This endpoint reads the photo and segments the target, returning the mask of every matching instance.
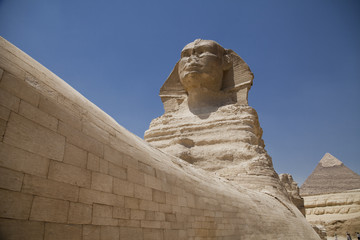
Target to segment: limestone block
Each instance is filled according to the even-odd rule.
[[[134,188],[135,188],[133,183],[116,178],[114,178],[113,185],[113,192],[116,194],[124,196],[133,197],[134,195]]]
[[[165,203],[166,201],[166,196],[165,192],[160,191],[153,189],[152,191],[152,195],[153,201],[157,202],[158,203]]]
[[[99,112],[91,111],[85,111],[87,112],[83,112],[82,115],[85,118],[83,119],[88,119],[88,121],[94,124],[99,128],[104,130],[111,136],[116,136],[116,132],[119,130],[107,121],[102,116],[97,113]],[[93,106],[98,109],[94,104]],[[69,101],[71,101],[70,99]]]
[[[135,184],[134,187],[134,196],[137,198],[147,200],[152,200],[152,189],[147,187],[142,186],[137,184]]]
[[[140,152],[142,152],[137,150],[139,149],[133,148],[132,147],[131,153],[128,153],[124,152],[124,155],[122,159],[123,166],[128,167],[130,167],[134,169],[138,169],[138,160],[136,159],[145,159],[149,156],[135,156],[135,154]],[[127,150],[128,149],[131,147],[127,146]],[[134,156],[132,155],[130,154],[134,154]]]
[[[122,207],[113,207],[113,218],[130,219],[131,209]]]
[[[3,139],[4,134],[5,132],[7,121],[6,121],[2,119],[0,119],[0,141],[4,140]]]
[[[165,220],[169,222],[175,222],[176,220],[176,215],[172,213],[166,213],[165,216]]]
[[[140,227],[140,220],[133,220],[123,219],[119,219],[119,226],[124,227],[132,227],[136,228]]]
[[[21,77],[19,78],[25,77],[25,71],[17,65],[12,63],[11,60],[9,63],[9,58],[13,58],[16,56],[11,56],[9,52],[3,48],[0,47],[0,66],[3,70],[11,73],[15,75]]]
[[[113,218],[112,212],[112,208],[111,206],[96,204],[94,204],[93,207],[92,224],[97,225],[102,225],[117,226],[118,224],[118,220]]]
[[[139,199],[130,197],[125,197],[125,208],[135,209],[139,209],[140,201]]]
[[[67,96],[63,93],[57,96],[57,101],[58,105],[67,109],[68,111],[77,116],[82,116],[84,113],[83,109],[80,107],[79,102],[75,101],[74,101],[69,98],[71,96]]]
[[[165,230],[166,229],[172,229],[171,222],[160,222],[161,224],[161,228]],[[187,226],[183,226],[189,230],[191,230],[191,226],[189,225]]]
[[[35,197],[33,201],[32,207],[31,210],[30,220],[42,221],[53,222],[61,223],[65,223],[67,222],[67,218],[69,206],[69,202],[68,201],[52,199],[48,198],[40,197]]]
[[[91,178],[91,172],[87,170],[71,165],[57,162],[55,162],[57,161],[52,161],[50,162],[49,171],[49,179],[74,185],[82,187],[90,188]]]
[[[99,127],[95,124],[91,122],[87,121],[83,121],[82,131],[87,135],[103,143],[108,144],[110,141],[109,133],[107,132],[103,129]]]
[[[124,154],[106,145],[104,147],[104,159],[109,161],[118,166],[123,166],[122,159],[124,158]]]
[[[17,171],[45,177],[47,176],[49,165],[49,160],[45,158],[35,154],[26,151],[0,142],[0,166],[12,169]]]
[[[164,231],[164,239],[178,240],[179,238],[179,230],[167,229],[165,230]]]
[[[121,227],[120,230],[120,239],[126,239],[139,240],[143,240],[143,232],[141,228],[137,228]]]
[[[167,178],[166,176],[167,174],[163,171],[159,169],[155,169],[155,173],[157,178],[159,179],[163,182],[167,182]]]
[[[87,165],[87,169],[93,171],[98,171],[96,172],[100,171],[100,158],[95,155],[91,153],[88,154]]]
[[[100,240],[100,226],[88,225],[83,225],[83,229],[82,236],[83,236],[82,240]]]
[[[12,95],[6,91],[1,88],[0,89],[0,103],[2,106],[15,112],[18,112],[19,107],[20,103],[20,99]]]
[[[146,228],[161,228],[161,224],[160,221],[148,221],[145,220],[141,221],[141,227]]]
[[[52,116],[42,111],[25,101],[21,101],[20,103],[19,114],[41,125],[46,128],[47,128],[56,132],[58,124],[58,120]]]
[[[24,79],[27,84],[35,89],[39,92],[40,96],[40,98],[43,97],[50,98],[54,100],[56,102],[60,94],[58,93],[60,92],[55,91],[53,87],[51,87],[47,84],[41,81],[43,78],[44,80],[43,76],[39,76],[36,74],[32,75],[34,74],[25,73],[25,76],[20,79]],[[19,75],[13,74],[17,76]]]
[[[134,148],[130,145],[129,144],[125,137],[124,139],[124,134],[120,133],[119,135],[117,132],[115,136],[110,135],[110,147],[122,153],[128,157],[135,157],[133,158],[136,162],[138,161],[134,159],[140,159],[142,158],[138,158],[132,155],[134,152]],[[129,166],[131,166],[130,164]],[[136,164],[137,166],[137,163]]]
[[[68,110],[67,108],[48,98],[42,97],[40,97],[40,101],[39,106],[40,110],[49,114],[67,124],[79,130],[81,130],[81,119],[79,114],[79,116],[76,114]]]
[[[179,230],[178,235],[179,233],[179,240],[184,240],[188,239],[187,231],[185,230]]]
[[[145,185],[145,174],[137,170],[130,167],[128,168],[127,169],[127,177],[129,181],[140,185]]]
[[[92,220],[92,206],[87,204],[79,203],[75,203],[71,202],[70,205],[68,220],[69,223],[76,224],[90,224]]]
[[[110,175],[117,178],[122,179],[127,179],[127,175],[126,168],[123,168],[116,165],[110,162],[109,163],[109,175]]]
[[[149,211],[159,211],[159,204],[155,202],[146,200],[140,200],[139,209]]]
[[[180,179],[178,179],[172,184],[177,186],[173,186],[171,189],[171,194],[172,194],[176,195],[181,196],[185,195],[185,193],[182,187],[178,187],[179,185],[181,186],[185,184],[186,183],[182,183]]]
[[[77,240],[81,239],[82,230],[81,226],[77,225],[55,224],[57,223],[46,223],[45,226],[45,231],[44,240],[65,240],[63,239],[70,240]]]
[[[173,209],[171,205],[165,204],[159,204],[159,211],[167,213],[173,212]]]
[[[1,239],[8,240],[18,240],[22,239],[31,240],[36,240],[43,239],[44,231],[44,223],[35,221],[18,220],[4,219],[0,219],[0,233]]]
[[[101,226],[100,239],[103,240],[110,240],[119,239],[119,227],[107,226]]]
[[[28,219],[30,214],[31,204],[32,204],[33,196],[27,194],[0,189],[0,217],[8,218],[21,219]]]
[[[136,220],[145,220],[145,211],[141,210],[131,209],[131,219]]]
[[[103,159],[99,159],[100,163],[100,172],[106,174],[108,174],[109,170],[109,163],[108,161]]]
[[[152,167],[144,163],[140,162],[138,162],[139,170],[148,175],[155,177],[155,169]]]
[[[65,147],[64,160],[63,162],[66,163],[82,168],[86,168],[87,164],[87,152],[69,143],[66,143]]]
[[[181,208],[180,212],[186,214],[188,216],[192,215],[191,214],[191,208],[187,207],[181,207]],[[215,214],[212,216],[210,217],[216,217]],[[206,215],[205,210],[204,212],[205,217]]]
[[[145,186],[155,189],[160,190],[162,190],[162,184],[161,180],[153,176],[151,176],[146,174],[144,175],[145,177]]]
[[[6,143],[45,157],[61,161],[63,160],[65,141],[64,137],[25,118],[15,113],[11,113],[9,121],[7,126],[7,130],[4,138],[4,142]]]
[[[40,95],[39,94],[35,89],[30,86],[23,80],[18,78],[11,74],[7,72],[5,72],[0,83],[0,88],[2,88],[12,94],[28,102],[34,106],[38,106],[39,102]]]
[[[59,199],[73,201],[77,201],[79,193],[79,188],[70,184],[65,183],[51,180],[44,178],[39,177],[26,174],[23,183],[22,192],[31,194],[39,196],[54,198]]]
[[[90,204],[96,203],[114,206],[124,207],[124,197],[109,193],[97,191],[95,190],[80,188],[79,198],[79,202]]]
[[[145,219],[145,220],[154,221],[165,221],[165,214],[161,212],[147,211],[146,210]]]
[[[76,129],[60,121],[58,129],[59,133],[66,137],[67,141],[71,143],[100,157],[104,156],[103,155],[103,144],[94,139],[88,136]]]
[[[178,196],[176,195],[171,194],[167,193],[166,194],[166,204],[174,205],[178,205]],[[199,207],[202,208],[204,207]]]
[[[147,240],[161,240],[165,239],[163,237],[163,230],[159,229],[150,229],[144,228],[143,230],[144,236],[144,240],[146,239]]]
[[[0,188],[16,191],[20,191],[22,186],[22,182],[24,177],[24,174],[19,172],[3,168],[0,168]]]
[[[91,189],[107,192],[110,192],[111,194],[113,187],[112,185],[113,181],[113,177],[100,173],[92,172],[91,185]]]
[[[2,119],[6,121],[9,119],[10,114],[10,110],[7,108],[0,105],[0,119]]]

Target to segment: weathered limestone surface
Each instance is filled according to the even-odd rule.
[[[346,231],[355,237],[354,233],[359,231],[360,227],[360,176],[348,168],[339,160],[330,154],[326,153],[310,176],[306,180],[300,189],[301,196],[303,197],[306,211],[306,218],[310,223],[324,226],[327,233],[328,239],[333,239],[336,233],[339,239],[346,239]]]
[[[210,175],[186,162],[155,149],[117,124],[114,120],[45,68],[5,40],[0,38],[0,117],[3,123],[0,145],[0,239],[81,239],[85,240],[126,239],[272,239],[319,239],[300,212],[285,198],[279,198],[242,187],[236,187],[228,180]]]
[[[351,233],[353,237],[355,237],[354,233],[360,230],[360,190],[350,190],[339,193],[304,196],[305,207],[306,211],[306,219],[313,224],[323,225],[325,228],[327,233],[328,239],[332,239],[336,233],[339,239],[346,239],[346,232]]]
[[[262,139],[262,132],[256,111],[247,104],[247,95],[253,81],[253,75],[246,63],[234,51],[221,47],[217,42],[197,39],[183,48],[179,62],[175,65],[174,69],[160,90],[160,96],[164,104],[165,114],[153,120],[144,137],[151,145],[188,162],[217,176],[223,177],[241,186],[277,195],[287,195],[273,167],[271,158],[264,149],[265,145]]]
[[[288,193],[291,201],[295,204],[295,205],[305,217],[305,213],[304,200],[300,195],[300,190],[297,183],[294,180],[292,176],[292,175],[283,173],[279,175],[280,180],[283,185]]]

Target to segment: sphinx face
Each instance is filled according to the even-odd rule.
[[[187,92],[194,90],[198,88],[205,88],[212,91],[219,91],[222,85],[223,69],[223,59],[224,49],[220,45],[213,41],[207,40],[195,40],[195,41],[185,46],[181,54],[181,58],[178,66],[178,70],[180,81],[184,87]]]

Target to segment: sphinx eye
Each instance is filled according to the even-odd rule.
[[[185,57],[189,57],[190,56],[190,52],[188,51],[185,51],[181,52],[181,58]]]

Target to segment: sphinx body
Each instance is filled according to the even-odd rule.
[[[247,96],[253,80],[253,75],[248,66],[233,50],[225,49],[215,42],[207,40],[197,40],[185,46],[181,54],[181,58],[159,92],[166,112],[162,116],[153,120],[144,137],[150,144],[170,154],[178,157],[196,166],[219,176],[224,177],[242,186],[270,193],[279,192],[286,194],[273,167],[271,158],[266,152],[261,129],[256,111],[248,105]]]

